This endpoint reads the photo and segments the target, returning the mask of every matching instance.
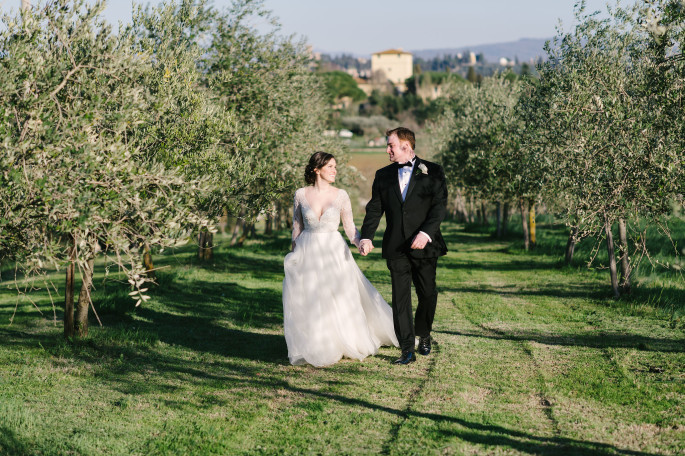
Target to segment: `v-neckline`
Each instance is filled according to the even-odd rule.
[[[335,201],[336,201],[339,196],[341,188],[338,188],[337,191],[336,195],[333,199],[331,203],[326,208],[322,210],[321,214],[317,216],[317,221],[320,221],[324,213],[334,206]],[[307,188],[303,189],[303,198],[307,205],[309,209],[313,212],[314,212],[312,207],[306,196],[306,189]]]

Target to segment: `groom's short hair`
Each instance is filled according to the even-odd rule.
[[[394,134],[398,136],[398,140],[403,141],[408,141],[413,151],[415,148],[415,136],[414,132],[407,128],[403,127],[398,127],[396,128],[387,130],[385,134],[387,138]]]

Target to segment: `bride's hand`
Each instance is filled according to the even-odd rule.
[[[368,255],[373,249],[374,248],[372,242],[369,240],[364,240],[360,242],[359,250],[361,255],[364,256]]]

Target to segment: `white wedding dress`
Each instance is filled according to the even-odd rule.
[[[399,345],[393,328],[392,309],[359,269],[346,242],[338,231],[341,218],[346,236],[357,245],[359,241],[359,234],[354,225],[350,200],[346,191],[340,189],[332,205],[324,210],[320,218],[311,208],[306,200],[304,187],[295,192],[294,203],[293,232],[294,250],[285,257],[284,264],[285,278],[283,284],[284,329],[289,359],[292,364],[310,364],[316,366],[332,365],[344,357],[360,359],[376,354],[380,345]]]

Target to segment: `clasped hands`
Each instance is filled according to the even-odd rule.
[[[363,256],[367,256],[374,248],[372,241],[367,239],[362,239],[364,240],[361,240],[358,246],[359,253]]]
[[[426,246],[430,239],[424,234],[421,232],[416,235],[412,241],[411,248],[414,249],[422,249]],[[374,248],[372,241],[367,239],[364,239],[360,241],[358,248],[360,254],[363,256],[367,256]]]

